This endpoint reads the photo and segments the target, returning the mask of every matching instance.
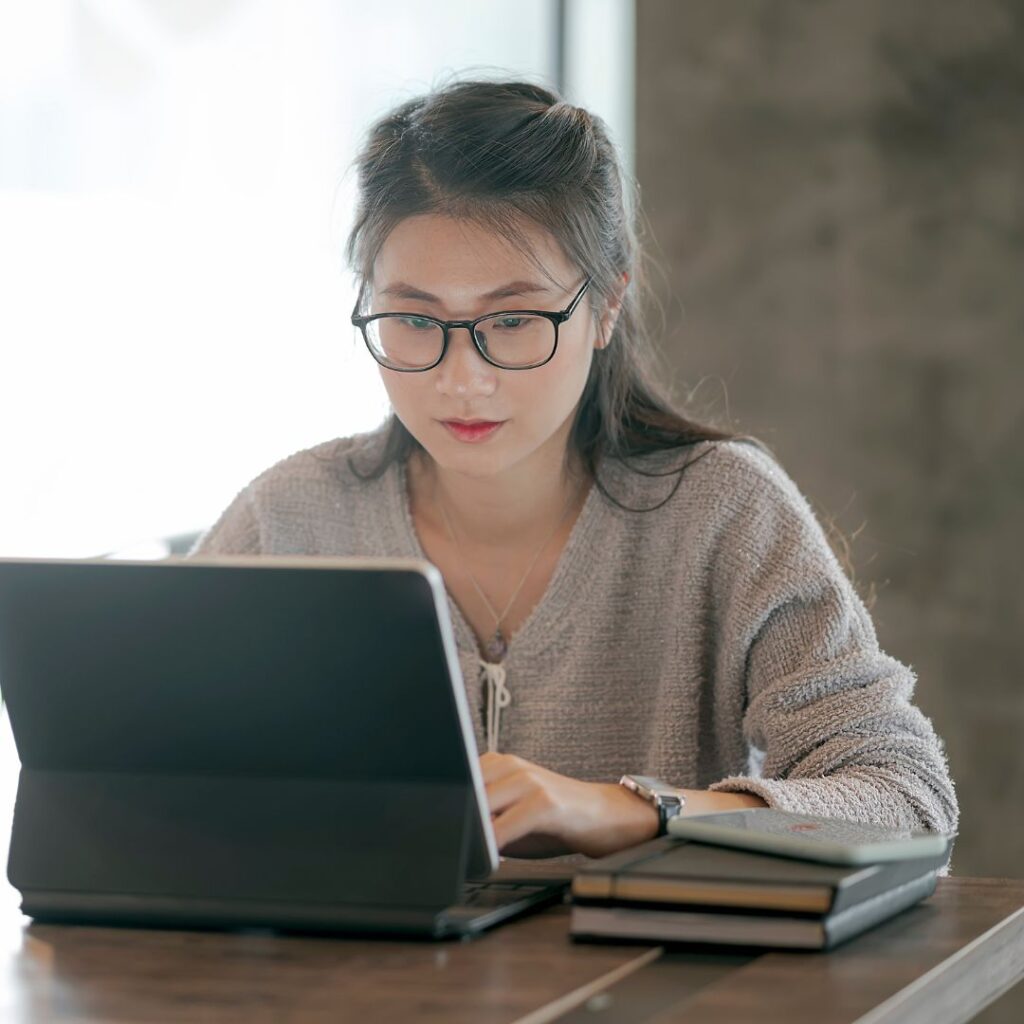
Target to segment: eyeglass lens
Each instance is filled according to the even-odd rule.
[[[484,319],[476,326],[476,336],[487,356],[500,365],[512,368],[521,368],[544,362],[552,355],[556,342],[556,326],[549,318],[539,316],[506,314]],[[427,367],[437,362],[443,347],[444,333],[441,327],[424,318],[410,317],[383,317],[366,324],[366,336],[377,359],[394,368],[411,369]]]

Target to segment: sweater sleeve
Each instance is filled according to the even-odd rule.
[[[835,557],[805,498],[776,466],[761,477],[732,522],[733,535],[722,548],[729,551],[723,620],[745,654],[745,705],[741,724],[745,740],[764,755],[758,775],[730,776],[711,785],[710,790],[755,793],[773,807],[798,813],[878,823],[896,829],[920,829],[954,835],[960,815],[943,745],[928,718],[910,702],[917,681],[912,669],[881,651],[870,615]]]
[[[212,526],[202,533],[187,553],[186,557],[197,555],[246,554],[261,554],[261,535],[252,500],[252,484],[240,491]]]

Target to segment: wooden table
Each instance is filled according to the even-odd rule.
[[[504,926],[475,941],[435,943],[286,936],[269,933],[227,933],[36,925],[18,911],[18,894],[5,885],[0,893],[0,1019],[6,1022],[243,1022],[252,1023],[433,1020],[448,1022],[634,1022],[694,1024],[836,1022],[931,1024],[967,1020],[1024,976],[1024,881],[947,877],[927,901],[828,953],[767,952],[745,949],[572,944],[568,939],[568,907],[558,907]]]

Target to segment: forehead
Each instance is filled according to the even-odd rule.
[[[534,260],[497,231],[476,221],[436,214],[424,214],[403,219],[388,235],[374,263],[374,284],[380,288],[400,278],[427,292],[463,297],[484,292],[513,280],[530,280],[556,289],[574,280],[574,271],[554,237],[538,225],[524,220],[516,221]]]

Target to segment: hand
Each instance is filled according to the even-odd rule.
[[[653,838],[658,831],[658,812],[651,804],[616,783],[585,782],[564,776],[513,755],[484,753],[480,761],[497,844],[503,854],[518,857],[548,857],[571,853],[582,853],[591,857],[600,857]]]

